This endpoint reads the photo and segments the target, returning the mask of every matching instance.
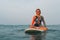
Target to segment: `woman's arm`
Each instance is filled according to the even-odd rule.
[[[43,24],[46,28],[46,24],[43,16],[42,15]]]
[[[33,26],[35,22],[34,21],[36,17],[34,16],[33,15],[32,21],[30,27],[34,27]]]
[[[31,24],[34,25],[34,21],[36,18],[37,17],[33,16]]]

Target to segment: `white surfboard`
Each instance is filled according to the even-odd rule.
[[[31,28],[29,28],[25,30],[26,35],[27,34],[34,35],[40,34],[45,31],[43,30]]]

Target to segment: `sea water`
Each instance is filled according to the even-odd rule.
[[[30,25],[0,25],[0,40],[31,40],[31,35],[28,35],[24,33],[24,30],[30,27],[28,26]],[[60,25],[47,25],[48,31],[46,32],[45,39],[43,40],[60,40]]]

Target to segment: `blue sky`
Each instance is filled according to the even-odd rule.
[[[60,24],[60,17],[59,19],[60,15],[60,0],[0,0],[0,24],[17,24],[17,25],[21,24],[19,25],[23,24],[21,25],[26,24],[24,25],[29,24],[31,24],[32,16],[35,15],[35,10],[38,8],[40,8],[42,13],[40,14],[44,16],[46,23],[47,25],[51,24],[50,25],[56,24]]]

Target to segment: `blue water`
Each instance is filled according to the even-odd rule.
[[[0,40],[31,40],[31,36],[24,33],[24,30],[28,28],[30,26],[28,25],[0,25]],[[60,40],[60,25],[47,25],[48,29],[48,30],[45,37],[46,37],[45,40]]]

